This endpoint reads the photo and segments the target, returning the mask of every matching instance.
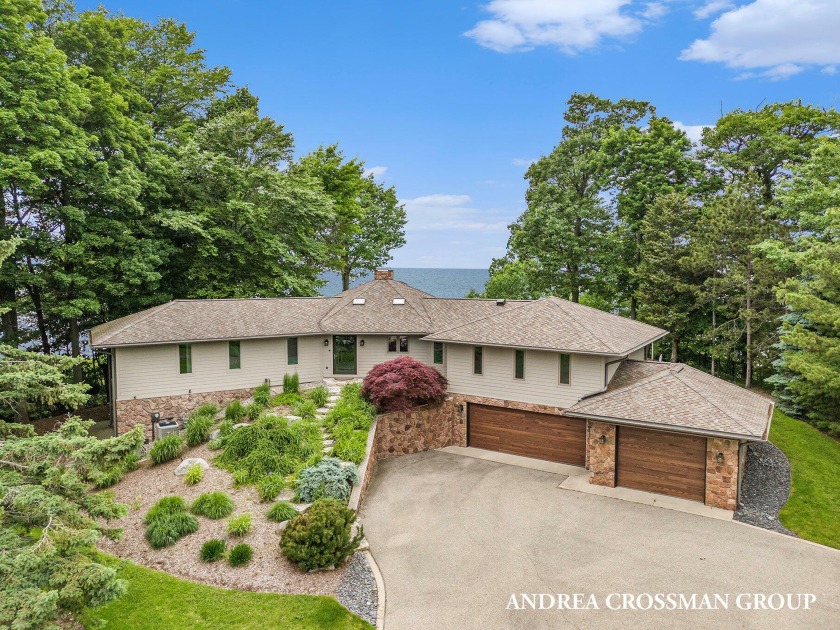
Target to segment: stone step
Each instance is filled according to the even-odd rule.
[[[316,414],[320,414],[324,415],[329,412],[330,408],[328,407],[321,407],[316,409]]]
[[[327,439],[323,440],[323,446],[333,446],[335,442],[333,439]]]
[[[332,447],[330,446],[326,446],[322,449],[322,453],[325,455],[329,455],[332,450]]]

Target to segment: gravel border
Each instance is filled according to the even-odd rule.
[[[356,552],[347,562],[344,575],[341,582],[336,591],[336,597],[341,604],[349,610],[367,621],[372,625],[376,627],[378,603],[378,591],[375,578],[364,552]]]
[[[784,527],[778,519],[779,511],[787,501],[790,493],[790,464],[785,454],[772,443],[768,441],[748,444],[744,474],[742,481],[739,506],[732,517],[737,521],[788,535],[798,537],[795,533]]]

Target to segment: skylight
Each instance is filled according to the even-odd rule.
[[[365,298],[354,298],[352,304],[355,305],[364,305],[365,303]]]
[[[393,300],[393,304],[396,305],[404,305],[406,302],[405,298],[394,298]]]

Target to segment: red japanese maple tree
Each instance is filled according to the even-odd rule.
[[[447,379],[435,369],[411,357],[403,356],[374,366],[363,380],[362,395],[375,405],[380,411],[407,411],[416,406],[444,400],[447,383]]]

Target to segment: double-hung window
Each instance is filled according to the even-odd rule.
[[[192,372],[191,344],[179,344],[179,369],[181,374],[188,374]]]
[[[287,340],[287,365],[298,365],[298,337],[288,337]]]
[[[563,385],[569,385],[571,377],[571,355],[563,353],[559,354],[559,383]]]
[[[240,369],[241,365],[241,342],[238,340],[234,341],[229,341],[229,369]]]
[[[393,335],[388,337],[388,353],[408,353],[409,347],[408,336],[395,336]]]
[[[476,375],[483,375],[483,347],[479,346],[475,346],[473,349],[473,373]]]
[[[444,347],[442,342],[434,342],[433,353],[433,364],[444,364]]]
[[[515,379],[525,379],[525,350],[515,350],[514,365],[514,375]]]

